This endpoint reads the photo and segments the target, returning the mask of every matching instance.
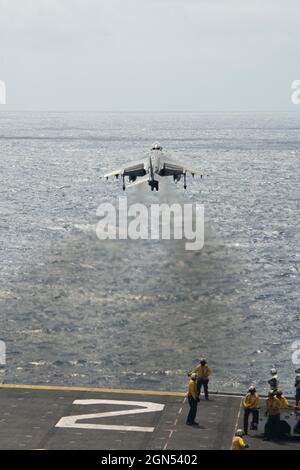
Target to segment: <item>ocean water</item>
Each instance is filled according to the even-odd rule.
[[[300,114],[209,114],[43,113],[9,112],[1,111],[0,116],[0,337],[7,345],[7,363],[1,374],[4,382],[181,390],[186,386],[186,372],[204,355],[213,369],[211,389],[243,392],[252,382],[265,391],[270,368],[276,365],[284,392],[293,394],[294,365],[292,361],[292,342],[300,340],[299,321],[299,198]],[[118,181],[107,182],[99,177],[105,172],[131,160],[141,159],[154,141],[158,141],[176,158],[205,169],[208,176],[203,179],[188,179],[188,191],[183,191],[182,184],[163,183],[160,193],[150,194],[148,187],[131,190],[127,197],[134,201],[183,201],[203,204],[205,208],[205,246],[198,252],[185,251],[182,241],[99,241],[95,235],[97,206],[124,194]]]

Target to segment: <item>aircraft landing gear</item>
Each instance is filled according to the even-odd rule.
[[[151,187],[151,191],[154,191],[155,188],[157,192],[159,189],[159,182],[157,181],[152,181],[150,182],[149,183]]]

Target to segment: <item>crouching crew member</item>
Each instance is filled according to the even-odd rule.
[[[259,397],[254,386],[250,386],[248,392],[243,400],[244,412],[244,433],[247,434],[248,432],[248,425],[249,415],[252,414],[252,419],[250,427],[251,430],[257,430],[259,418],[259,411],[258,409]]]
[[[205,400],[209,400],[208,390],[208,386],[209,380],[211,373],[211,369],[209,368],[205,359],[201,359],[200,362],[193,371],[197,376],[197,384],[198,396],[200,396],[202,387],[204,388]]]
[[[231,449],[234,450],[243,450],[249,447],[245,442],[243,438],[244,434],[244,433],[242,429],[238,429],[235,434],[235,436],[233,440]]]
[[[188,400],[190,408],[187,418],[186,424],[189,425],[196,425],[197,427],[198,423],[195,420],[197,412],[197,406],[199,401],[197,389],[196,380],[197,377],[195,373],[191,373],[190,379],[188,387]]]

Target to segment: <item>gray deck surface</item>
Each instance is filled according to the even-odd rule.
[[[156,392],[144,394],[140,392],[112,391],[59,390],[15,388],[3,385],[0,389],[0,449],[74,449],[135,450],[139,449],[172,450],[230,449],[232,440],[236,427],[240,427],[242,419],[241,398],[233,396],[212,395],[210,401],[201,400],[199,405],[197,419],[199,427],[186,426],[185,422],[188,409],[188,404],[182,395],[160,395]],[[165,405],[162,411],[114,416],[90,417],[76,422],[77,428],[55,427],[61,418],[74,415],[91,414],[134,409],[143,409],[139,406],[118,403],[116,401],[125,401],[149,402]],[[245,438],[251,449],[300,449],[299,439],[276,443],[263,441],[262,437],[250,435]],[[104,429],[89,429],[80,427],[82,424],[149,427],[154,428],[152,432]],[[110,403],[74,404],[74,400],[114,400]]]

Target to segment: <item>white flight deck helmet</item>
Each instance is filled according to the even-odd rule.
[[[191,379],[196,379],[197,375],[196,373],[192,373],[191,375]]]
[[[239,437],[243,437],[245,433],[244,432],[242,429],[238,429],[235,434],[235,435]]]
[[[270,371],[270,373],[272,376],[276,376],[277,374],[277,370],[274,368],[273,367]]]

